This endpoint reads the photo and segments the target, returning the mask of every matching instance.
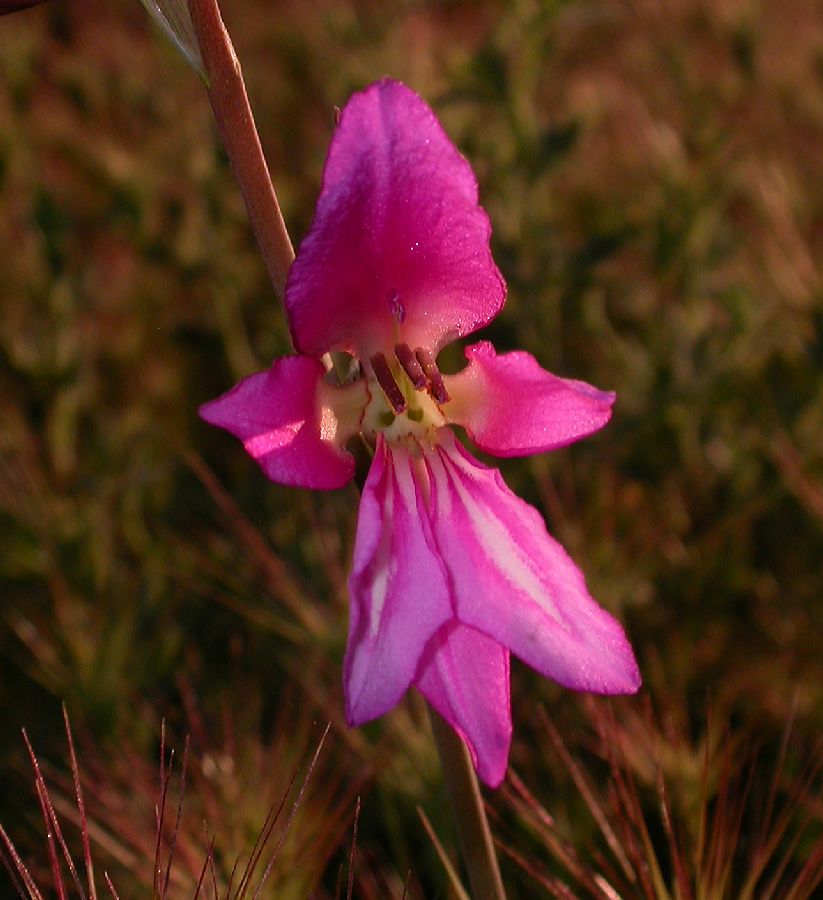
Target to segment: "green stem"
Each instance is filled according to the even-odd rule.
[[[461,849],[468,874],[472,897],[476,900],[507,900],[479,785],[469,753],[463,741],[434,709],[429,707],[430,719],[455,819]]]

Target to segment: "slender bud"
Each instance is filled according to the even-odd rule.
[[[143,5],[167,36],[175,45],[188,62],[201,76],[205,78],[205,71],[187,0],[141,0]]]

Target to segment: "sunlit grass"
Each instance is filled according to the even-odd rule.
[[[614,421],[597,439],[546,457],[503,463],[505,479],[544,512],[551,528],[585,569],[594,596],[624,620],[640,657],[647,693],[620,704],[580,702],[515,665],[515,776],[489,800],[515,896],[805,897],[819,878],[821,806],[818,737],[823,727],[823,450],[823,349],[819,261],[823,256],[821,13],[800,0],[781,5],[542,2],[253,4],[225,4],[288,224],[298,243],[310,220],[334,113],[353,89],[388,73],[424,94],[478,172],[510,298],[490,337],[503,349],[525,346],[548,368],[619,392]],[[0,818],[45,895],[54,881],[19,729],[26,726],[60,817],[77,818],[58,704],[66,700],[76,733],[99,889],[106,866],[121,897],[151,892],[159,783],[157,734],[164,718],[180,754],[190,733],[187,788],[168,896],[192,897],[210,846],[221,897],[235,859],[245,865],[271,805],[286,796],[289,777],[307,766],[327,721],[333,724],[272,877],[290,895],[346,896],[356,796],[362,797],[354,872],[355,896],[437,896],[447,876],[416,811],[421,805],[448,854],[456,858],[426,718],[414,697],[377,724],[352,732],[342,722],[340,671],[346,633],[346,585],[357,499],[354,489],[318,496],[267,484],[231,440],[197,421],[196,407],[288,349],[288,337],[225,159],[217,148],[203,87],[134,1],[55,2],[0,20],[0,710]],[[75,860],[83,852],[70,823],[65,830]],[[164,829],[177,817],[175,780]]]
[[[819,817],[823,788],[823,745],[819,741],[809,750],[795,748],[791,721],[787,722],[777,755],[742,731],[735,733],[727,722],[709,714],[695,739],[682,732],[674,710],[665,708],[655,715],[648,704],[630,708],[622,702],[609,704],[594,700],[585,704],[594,738],[570,745],[541,709],[539,729],[560,764],[563,780],[573,784],[580,801],[573,807],[555,807],[550,796],[542,800],[513,772],[503,792],[516,827],[509,839],[500,835],[501,848],[554,897],[584,896],[607,900],[615,898],[807,898],[815,896],[823,881],[823,826]]]

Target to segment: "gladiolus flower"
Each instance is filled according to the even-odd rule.
[[[435,360],[442,346],[491,322],[505,302],[505,284],[489,252],[490,223],[479,204],[475,176],[422,99],[402,84],[385,79],[353,97],[343,111],[330,148],[314,221],[291,268],[284,301],[297,355],[282,358],[200,409],[202,418],[235,434],[270,479],[286,485],[324,489],[341,487],[354,477],[354,461],[345,444],[359,432],[374,446],[374,458],[363,489],[350,579],[351,611],[343,680],[348,724],[359,725],[391,710],[413,684],[465,740],[480,778],[494,787],[504,778],[511,739],[510,652],[541,673],[570,688],[607,694],[635,692],[641,682],[634,656],[620,625],[590,597],[581,571],[547,531],[540,513],[509,491],[498,471],[480,464],[456,439],[449,425],[459,424],[482,451],[507,458],[563,447],[601,428],[610,418],[614,395],[547,372],[526,352],[497,353],[488,341],[466,347],[467,366],[455,375],[442,375]],[[320,358],[334,350],[352,355],[355,373],[345,384],[331,383]]]

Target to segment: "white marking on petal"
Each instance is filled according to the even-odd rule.
[[[391,464],[387,459],[385,473],[387,481],[383,512],[383,526],[378,547],[376,548],[373,564],[369,608],[369,638],[375,638],[379,631],[390,580],[393,573],[392,534],[394,499],[394,476]]]
[[[244,442],[244,446],[249,454],[255,458],[262,456],[273,451],[290,445],[305,423],[305,419],[297,419],[292,422],[284,424],[276,429],[263,432],[248,439]]]
[[[532,560],[524,552],[503,521],[498,518],[490,505],[477,502],[464,481],[478,477],[465,459],[457,452],[449,452],[448,446],[444,444],[439,455],[443,462],[442,474],[435,473],[440,501],[449,496],[450,487],[458,497],[466,513],[474,524],[474,536],[484,550],[490,562],[511,584],[513,589],[525,595],[542,609],[559,628],[569,631],[569,627],[557,605],[548,594],[548,586],[535,570]],[[443,509],[445,515],[449,509]]]

